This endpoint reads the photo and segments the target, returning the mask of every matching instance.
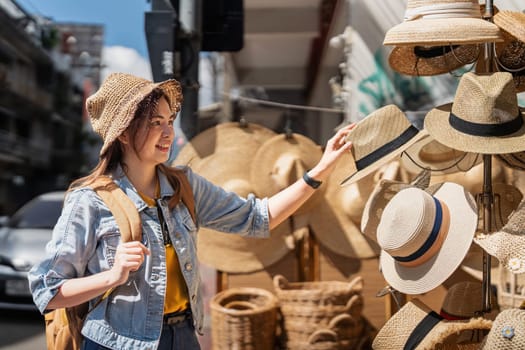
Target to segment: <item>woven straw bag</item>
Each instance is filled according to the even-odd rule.
[[[277,319],[277,299],[274,294],[263,289],[242,287],[228,289],[218,293],[213,297],[210,303],[211,310],[212,330],[212,341],[214,350],[225,349],[223,350],[237,349],[264,350],[273,349],[275,346],[275,335]]]
[[[313,346],[311,337],[317,330],[326,329],[332,331],[330,322],[342,314],[350,316],[355,326],[348,329],[353,333],[360,334],[364,326],[360,323],[363,305],[363,299],[361,294],[363,286],[363,281],[361,277],[354,278],[350,283],[338,281],[300,282],[289,283],[283,275],[276,275],[273,280],[282,318],[282,339],[283,346],[289,349],[317,348],[321,349],[331,341],[315,341],[317,347]]]

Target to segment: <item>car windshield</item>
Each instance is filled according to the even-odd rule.
[[[54,200],[50,199],[45,200],[41,198],[35,198],[18,210],[13,216],[9,222],[9,227],[20,228],[47,228],[52,229],[55,225],[60,215],[63,201],[58,199]]]

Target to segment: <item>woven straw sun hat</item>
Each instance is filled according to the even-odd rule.
[[[469,72],[463,75],[457,87],[454,103],[432,109],[426,116],[424,122],[425,129],[439,142],[457,150],[487,154],[513,153],[525,150],[525,112],[518,107],[516,91],[511,73],[498,72],[488,75],[478,75]]]
[[[350,166],[355,170],[342,181],[341,185],[350,184],[359,180],[377,170],[383,165],[387,164],[409,147],[427,134],[425,131],[421,131],[412,125],[404,113],[396,105],[388,105],[375,111],[359,121],[346,137],[346,141],[352,142],[352,146],[351,150],[354,163]]]
[[[318,241],[322,246],[339,255],[350,258],[369,258],[378,256],[380,250],[375,242],[362,234],[359,228],[359,220],[361,216],[362,210],[370,192],[374,185],[374,173],[353,184],[341,188],[339,184],[346,174],[346,170],[342,162],[339,162],[326,182],[327,187],[322,202],[309,215],[309,224]]]
[[[447,320],[464,320],[480,316],[482,312],[483,308],[482,283],[479,281],[461,281],[453,285],[448,289],[441,306],[440,315]],[[497,312],[499,312],[497,305],[493,305],[491,315],[484,315],[484,318],[494,319]],[[493,304],[496,304],[497,299],[494,290],[492,290],[491,297]]]
[[[474,238],[474,242],[478,244],[489,254],[497,258],[502,265],[511,272],[515,274],[525,273],[525,232],[524,228],[525,216],[525,201],[522,201],[509,218],[507,223],[501,230],[491,233],[478,233]]]
[[[251,155],[251,167],[245,169],[245,171],[250,173],[250,179],[256,194],[260,197],[270,197],[303,177],[304,172],[314,167],[318,163],[322,156],[322,151],[321,147],[307,137],[296,133],[290,135],[280,134],[275,136],[265,141],[257,151]],[[294,215],[300,215],[311,210],[321,202],[326,188],[326,184],[322,184],[306,202],[296,211]]]
[[[487,336],[484,340],[480,349],[485,350],[510,350],[525,349],[525,310],[513,308],[514,309],[507,309],[500,312],[495,319],[491,329]]]
[[[451,148],[435,140],[432,136],[428,135],[405,150],[401,156],[401,164],[404,169],[413,174],[418,174],[424,169],[429,169],[433,175],[448,174],[458,172],[465,172],[471,169],[472,167],[481,162],[482,156],[477,153],[465,152]]]
[[[459,266],[470,248],[478,221],[477,207],[471,194],[458,184],[448,182],[440,184],[433,194],[418,188],[409,188],[399,191],[387,204],[382,214],[377,230],[377,242],[381,248],[380,265],[385,280],[395,289],[406,294],[419,294],[427,292],[435,288],[445,281]]]
[[[472,45],[453,45],[431,46],[397,46],[393,48],[389,55],[389,64],[392,69],[399,73],[412,76],[432,76],[447,73],[457,69],[465,65],[476,62],[480,54],[480,47],[474,44]]]
[[[447,321],[417,298],[408,302],[385,323],[373,341],[372,348],[376,350],[408,349],[421,350],[449,349],[446,345],[454,344],[454,349],[466,349],[471,348],[467,344],[463,347],[458,342],[462,332],[466,332],[478,330],[487,332],[491,329],[492,321],[481,318],[472,318],[468,320]]]
[[[502,40],[497,26],[481,18],[480,6],[478,0],[408,0],[403,22],[388,30],[383,43],[387,45],[428,46],[434,46],[456,44],[478,44]]]
[[[496,25],[500,27],[504,42],[498,43],[495,47],[496,51],[497,65],[498,70],[512,73],[516,86],[517,93],[525,91],[525,13],[510,11],[500,11],[494,15],[493,20]]]
[[[227,122],[214,126],[203,131],[190,140],[180,151],[172,165],[184,165],[197,166],[201,162],[217,153],[224,152],[229,152],[233,155],[251,160],[255,153],[264,142],[277,134],[272,130],[257,124],[251,123]]]
[[[176,80],[172,79],[157,83],[125,73],[111,73],[104,81],[96,93],[87,98],[86,103],[86,108],[94,131],[102,137],[103,143],[100,153],[101,156],[106,152],[108,148],[126,129],[130,124],[133,119],[139,103],[146,97],[156,88],[161,89],[165,95],[171,111],[176,114],[180,109],[183,98],[180,85]]]

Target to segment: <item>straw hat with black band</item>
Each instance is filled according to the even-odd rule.
[[[164,93],[171,111],[176,114],[180,109],[183,98],[180,84],[176,80],[171,79],[158,83],[154,83],[148,80],[124,73],[112,73],[105,80],[98,91],[86,99],[86,105],[87,110],[94,131],[102,137],[104,141],[100,151],[101,156],[106,152],[108,148],[122,133],[130,124],[137,109],[139,103],[155,89],[160,89]]]
[[[502,40],[497,26],[481,18],[480,6],[478,0],[408,0],[403,22],[388,30],[385,36],[384,45],[412,46],[446,46],[458,44],[482,44],[488,42],[494,42]]]
[[[487,75],[478,75],[470,72],[463,75],[457,87],[454,103],[445,105],[432,109],[426,116],[424,122],[425,129],[439,142],[450,147],[461,151],[488,154],[498,154],[525,151],[525,112],[518,107],[517,97],[513,79],[511,73],[498,72]]]
[[[440,315],[431,309],[420,300],[416,298],[408,302],[388,320],[378,333],[373,342],[372,347],[375,350],[395,350],[399,349],[422,350],[449,349],[444,345],[456,345],[449,348],[462,349],[463,344],[465,349],[473,349],[469,344],[476,343],[480,343],[482,339],[469,339],[469,341],[462,344],[457,342],[461,339],[462,332],[481,331],[486,331],[488,334],[493,322],[480,317],[463,320],[448,321],[443,319]]]
[[[396,105],[387,105],[373,112],[363,119],[359,121],[347,135],[346,140],[352,142],[352,148],[351,150],[354,162],[349,167],[354,171],[342,181],[341,185],[349,184],[357,181],[369,174],[375,171],[383,165],[391,161],[409,147],[427,134],[424,130],[420,131],[414,126],[410,122],[404,113]]]
[[[469,249],[478,223],[477,207],[471,194],[458,184],[448,182],[440,184],[433,194],[418,188],[409,188],[399,191],[387,204],[381,216],[380,222],[377,228],[377,241],[382,250],[380,258],[381,270],[386,281],[395,289],[406,294],[419,294],[427,292],[442,284],[459,266]]]

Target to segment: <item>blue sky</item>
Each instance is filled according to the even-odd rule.
[[[144,11],[151,11],[151,4],[144,0],[98,0],[82,1],[60,0],[47,0],[43,1],[33,0],[16,0],[26,11],[49,17],[58,22],[74,22],[98,24],[104,25],[105,31],[105,45],[110,46],[121,46],[130,47],[136,49],[140,55],[147,58],[147,49],[144,31]]]

